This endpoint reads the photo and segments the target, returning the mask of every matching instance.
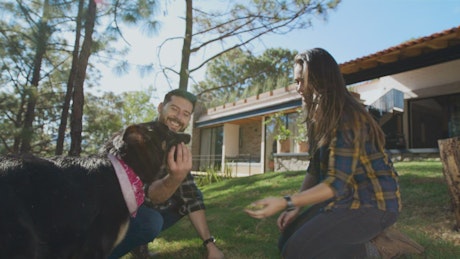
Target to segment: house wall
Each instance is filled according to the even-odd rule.
[[[238,142],[239,136],[239,125],[234,124],[226,123],[223,130],[224,131],[224,135],[223,139],[224,147],[222,148],[223,156],[226,157],[234,157],[239,155],[237,154],[240,154]]]
[[[254,175],[262,173],[261,168],[261,164],[259,163],[245,162],[227,162],[226,165],[226,170],[230,170],[232,178],[233,177],[242,177]]]
[[[222,168],[226,168],[226,170],[231,170],[232,176],[237,177],[248,176],[261,173],[262,172],[260,160],[261,127],[260,122],[254,121],[247,124],[237,125],[228,123],[224,124],[224,142],[225,144],[223,149],[225,160],[223,163]]]
[[[252,157],[259,159],[261,152],[261,146],[262,126],[260,121],[253,121],[249,123],[241,125],[240,131],[241,135],[240,136],[240,154],[249,155]]]

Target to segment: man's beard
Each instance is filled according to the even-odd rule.
[[[168,117],[160,116],[160,121],[167,125],[172,131],[176,131],[175,129],[178,128],[177,129],[177,132],[184,132],[186,127],[185,126],[182,122],[177,119],[173,117]],[[173,128],[175,128],[173,129],[171,129],[172,126]],[[173,123],[175,124],[170,124]]]

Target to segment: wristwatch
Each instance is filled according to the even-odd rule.
[[[211,237],[203,241],[203,246],[206,247],[208,243],[215,243],[216,240],[215,239],[212,235]]]
[[[287,202],[287,206],[285,210],[287,211],[291,211],[296,209],[296,206],[294,205],[290,196],[287,195],[283,197],[286,201]]]

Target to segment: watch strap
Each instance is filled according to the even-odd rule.
[[[287,202],[287,206],[285,210],[287,211],[291,211],[296,209],[296,206],[294,205],[290,196],[287,195],[283,197],[286,201]]]
[[[216,240],[215,239],[212,235],[211,237],[203,241],[203,246],[206,247],[207,245],[208,244],[212,242],[213,243],[215,243]]]

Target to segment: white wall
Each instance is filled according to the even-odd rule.
[[[223,134],[224,134],[223,141],[224,146],[223,149],[223,154],[224,158],[227,156],[237,156],[239,153],[239,125],[226,123],[225,125],[224,123]]]

